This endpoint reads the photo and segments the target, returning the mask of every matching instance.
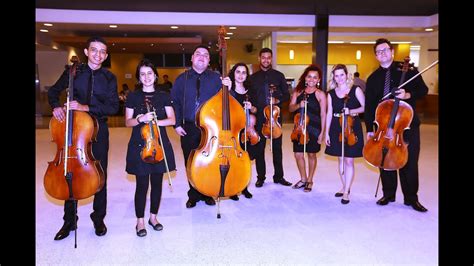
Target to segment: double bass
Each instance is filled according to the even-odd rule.
[[[374,121],[377,125],[377,130],[372,138],[368,140],[363,149],[363,156],[366,161],[373,166],[381,168],[385,170],[397,170],[403,167],[408,162],[408,144],[404,142],[403,136],[403,132],[408,129],[413,117],[413,108],[407,103],[396,97],[393,99],[387,99],[383,101],[377,106]],[[404,83],[405,77],[410,67],[410,58],[406,56],[401,70],[402,72],[400,83]],[[386,94],[384,97],[388,97]],[[399,88],[403,87],[400,85]]]
[[[194,188],[203,194],[217,199],[217,205],[218,209],[217,218],[221,218],[219,208],[220,198],[232,196],[238,194],[249,184],[251,176],[251,164],[248,153],[240,147],[239,138],[240,132],[245,126],[246,121],[244,109],[237,100],[230,95],[227,86],[223,86],[218,92],[199,108],[196,114],[196,125],[201,128],[201,141],[197,149],[190,152],[186,169],[189,181]],[[221,26],[219,30],[219,46],[222,58],[222,73],[227,73],[226,68],[226,56],[225,29]]]

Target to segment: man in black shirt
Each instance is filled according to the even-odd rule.
[[[419,185],[418,167],[418,163],[420,148],[420,121],[415,111],[416,101],[428,93],[428,88],[420,75],[401,89],[395,91],[396,96],[410,105],[413,109],[413,119],[409,130],[405,131],[404,136],[405,142],[409,143],[408,148],[408,161],[405,166],[399,169],[400,181],[404,197],[404,204],[420,212],[425,212],[428,210],[419,203],[417,194]],[[402,73],[397,67],[398,63],[393,62],[394,50],[392,44],[386,39],[381,38],[377,40],[374,46],[374,50],[376,58],[380,63],[380,67],[373,72],[367,80],[366,89],[365,120],[367,131],[367,139],[373,138],[374,134],[373,123],[375,119],[375,112],[378,105],[386,94],[390,93],[391,88],[398,87]],[[397,171],[386,171],[380,168],[383,191],[383,197],[377,201],[377,204],[382,206],[395,201],[397,185]],[[405,81],[417,74],[417,69],[406,73]]]
[[[106,41],[100,37],[91,37],[87,42],[87,47],[84,52],[88,59],[87,64],[82,64],[78,66],[74,80],[74,100],[69,103],[70,110],[75,110],[88,112],[92,116],[97,119],[98,123],[97,142],[92,142],[92,151],[95,159],[99,161],[104,172],[105,182],[103,188],[94,195],[93,212],[90,216],[93,222],[96,235],[101,236],[106,235],[107,229],[103,220],[106,214],[107,192],[107,171],[109,140],[109,133],[107,123],[107,116],[113,115],[117,113],[119,109],[119,99],[117,89],[117,81],[115,75],[108,70],[101,67],[108,55]],[[54,117],[60,121],[64,121],[66,117],[65,111],[65,107],[59,103],[59,94],[69,86],[69,70],[65,70],[59,79],[48,91],[48,97],[49,103],[53,110]],[[74,218],[77,217],[74,211],[74,205],[78,201],[66,200],[64,206],[64,223],[62,227],[56,235],[54,239],[59,240],[66,238],[71,230],[75,230]]]
[[[175,131],[181,138],[181,145],[183,152],[186,167],[189,155],[193,149],[197,149],[201,139],[201,132],[200,128],[196,127],[195,120],[195,116],[200,106],[217,93],[222,86],[222,82],[218,74],[208,69],[210,58],[208,46],[200,45],[195,48],[191,59],[192,63],[192,68],[179,75],[176,80],[171,92],[171,97],[176,117]],[[196,206],[197,201],[204,200],[207,205],[215,205],[214,199],[199,192],[188,182],[190,188],[187,194],[189,199],[186,203],[186,208],[192,208]]]
[[[269,105],[270,101],[269,92],[269,86],[274,85],[276,89],[273,93],[273,103],[277,105],[281,108],[281,103],[289,100],[290,97],[285,77],[282,73],[272,68],[272,50],[268,48],[264,48],[259,52],[260,70],[250,76],[252,87],[256,96],[257,118],[256,129],[260,135],[260,142],[256,144],[256,162],[257,178],[256,187],[262,187],[266,178],[265,151],[266,139],[262,133],[262,126],[265,121],[264,110],[265,106]],[[285,186],[291,186],[291,183],[285,180],[282,164],[282,135],[278,138],[273,140],[273,158],[274,172],[273,179],[274,183],[278,183]],[[277,122],[282,123],[281,114]]]

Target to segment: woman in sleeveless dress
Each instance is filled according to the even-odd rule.
[[[327,99],[328,107],[326,119],[327,128],[326,129],[326,148],[325,153],[329,155],[338,157],[339,174],[342,184],[342,188],[334,195],[337,197],[342,197],[341,204],[348,204],[350,191],[354,176],[354,158],[362,157],[362,151],[364,144],[364,138],[360,119],[357,114],[364,112],[365,97],[360,87],[352,86],[352,82],[348,77],[348,72],[346,66],[342,64],[334,65],[332,72],[332,77],[330,87],[333,89],[328,92]],[[339,138],[341,134],[342,130],[340,119],[343,114],[348,118],[353,118],[353,131],[357,140],[355,144],[351,146],[344,139],[344,159],[342,159],[342,143]],[[346,107],[343,106],[347,97]]]

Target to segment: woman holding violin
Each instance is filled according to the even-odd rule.
[[[172,147],[166,132],[166,126],[170,126],[175,124],[175,116],[169,94],[158,89],[158,74],[156,69],[150,60],[144,58],[138,65],[136,69],[137,87],[127,98],[125,105],[125,123],[127,127],[133,127],[127,150],[126,161],[126,172],[136,176],[135,205],[135,213],[137,218],[136,231],[137,236],[142,237],[148,233],[145,228],[144,213],[149,183],[151,183],[150,204],[150,215],[148,223],[154,230],[159,231],[163,229],[163,225],[158,221],[157,216],[162,194],[162,188],[163,174],[170,170],[176,170],[174,155]],[[152,149],[151,154],[159,154],[151,158],[143,155],[150,154],[150,149]]]
[[[313,184],[313,178],[317,164],[317,160],[316,153],[320,151],[321,146],[324,136],[324,130],[326,122],[326,111],[327,105],[326,94],[319,87],[322,74],[322,70],[317,65],[310,65],[304,70],[294,91],[291,96],[289,107],[290,112],[300,111],[295,114],[295,126],[292,134],[293,150],[300,176],[300,180],[292,187],[295,189],[304,188],[304,192],[311,192]],[[308,155],[308,173],[306,172],[305,151]]]
[[[418,162],[420,147],[420,121],[415,110],[417,100],[427,94],[428,88],[420,75],[400,89],[395,91],[396,97],[402,100],[411,106],[413,110],[413,118],[408,130],[405,130],[403,137],[404,141],[408,143],[408,160],[404,167],[399,169],[400,182],[404,196],[404,204],[411,207],[417,211],[426,212],[427,210],[418,200],[417,194],[419,185]],[[393,61],[394,55],[394,48],[390,41],[383,38],[376,40],[374,47],[375,56],[380,65],[367,79],[366,94],[365,120],[367,131],[367,139],[374,137],[374,125],[376,110],[383,97],[391,92],[391,89],[398,86],[402,76],[402,72],[398,67],[399,63]],[[383,190],[383,197],[377,201],[377,205],[386,205],[391,202],[394,202],[397,188],[397,170],[389,171],[379,168],[380,172]],[[406,76],[405,81],[417,74],[417,70],[406,71]],[[393,95],[387,98],[393,98]]]
[[[240,135],[241,139],[240,144],[243,150],[246,148],[252,161],[255,157],[255,147],[253,143],[258,143],[260,137],[255,128],[255,121],[256,119],[254,115],[257,111],[256,107],[251,104],[255,99],[255,95],[252,90],[249,90],[250,86],[250,81],[248,78],[249,69],[245,63],[240,62],[235,64],[229,72],[229,77],[231,81],[231,89],[230,93],[249,113],[248,117],[250,121],[247,121],[247,132],[245,133],[243,129]],[[246,198],[252,198],[253,195],[248,191],[248,186],[242,192]],[[236,195],[229,197],[233,200],[239,200],[239,196]],[[247,140],[245,140],[245,136],[247,136]]]
[[[329,155],[338,157],[339,174],[342,182],[342,187],[335,195],[335,197],[342,197],[341,204],[348,204],[350,191],[354,176],[354,158],[361,157],[364,144],[363,132],[360,119],[357,114],[364,112],[365,97],[360,87],[354,86],[348,76],[347,67],[342,64],[338,64],[333,67],[330,83],[331,90],[328,92],[327,99],[328,108],[326,118],[326,135],[326,148],[325,153]]]
[[[109,134],[107,122],[107,116],[116,114],[119,109],[119,100],[117,88],[117,81],[115,75],[101,66],[108,56],[107,49],[107,42],[101,37],[95,36],[87,39],[87,47],[83,50],[87,58],[87,64],[82,64],[77,67],[73,83],[73,88],[74,100],[69,102],[69,109],[87,112],[98,121],[97,142],[92,142],[92,151],[95,159],[99,161],[104,172],[105,182],[103,188],[94,195],[93,211],[90,216],[93,222],[96,236],[101,236],[105,235],[107,231],[104,221],[106,215],[107,191],[107,169],[109,142]],[[53,114],[54,118],[61,122],[66,121],[66,116],[65,107],[61,105],[59,100],[61,92],[69,87],[69,71],[67,68],[58,80],[48,91],[48,101],[53,110]],[[75,230],[74,218],[78,218],[73,208],[76,203],[72,200],[66,200],[64,206],[63,226],[57,233],[54,239],[59,240],[66,238],[72,230]]]

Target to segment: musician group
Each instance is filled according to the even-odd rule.
[[[317,164],[317,155],[324,141],[326,155],[338,157],[338,172],[342,185],[334,195],[347,205],[355,173],[354,158],[364,157],[371,165],[379,168],[383,194],[376,204],[383,206],[395,201],[398,172],[404,197],[404,204],[420,212],[428,211],[418,200],[418,160],[420,148],[419,119],[414,111],[417,100],[427,94],[428,89],[420,74],[402,86],[400,81],[406,81],[420,73],[415,69],[401,70],[398,62],[393,62],[394,48],[388,39],[377,39],[374,48],[374,54],[380,65],[368,78],[365,92],[353,84],[346,66],[339,63],[332,68],[328,93],[322,89],[322,69],[316,65],[309,65],[301,75],[295,88],[290,95],[284,74],[272,68],[272,50],[264,47],[259,54],[260,69],[251,75],[246,63],[236,63],[229,72],[222,69],[223,76],[209,69],[210,53],[208,46],[198,45],[192,53],[192,67],[178,76],[169,94],[159,89],[157,69],[149,59],[142,59],[136,69],[137,88],[130,93],[125,104],[125,125],[132,128],[126,156],[126,172],[136,176],[135,207],[137,237],[146,236],[145,208],[148,188],[151,183],[149,225],[156,232],[164,229],[157,216],[161,199],[163,178],[167,177],[168,186],[172,188],[170,172],[176,170],[173,148],[165,130],[165,126],[173,126],[180,139],[189,186],[186,208],[193,208],[200,200],[209,205],[217,205],[221,199],[239,200],[239,194],[253,198],[248,188],[251,177],[251,160],[255,160],[257,174],[255,186],[261,188],[266,179],[265,149],[269,140],[274,167],[273,182],[308,192],[312,191]],[[100,161],[98,172],[102,171],[106,181],[107,161],[108,141],[107,116],[117,114],[119,103],[115,76],[101,66],[107,55],[107,43],[101,37],[92,37],[84,50],[88,60],[74,76],[74,98],[63,106],[59,106],[59,93],[68,87],[67,80],[71,74],[67,69],[48,93],[49,101],[53,109],[53,118],[67,126],[69,114],[85,112],[99,121],[97,141],[92,141],[92,157]],[[293,184],[284,179],[280,107],[289,100],[289,111],[294,113],[294,128],[291,135],[295,160],[301,179]],[[77,226],[77,209],[72,208],[79,198],[73,196],[74,177],[78,175],[67,164],[72,164],[74,159],[59,160],[52,164],[64,169],[66,188],[64,223],[54,239],[59,240],[66,238]],[[97,187],[94,199],[94,211],[91,216],[97,236],[105,235],[107,229],[103,221],[106,211],[106,182]],[[393,125],[398,122],[397,111],[409,109],[412,116],[402,134]],[[400,149],[407,152],[407,159],[396,167],[389,167],[394,153],[391,149]],[[385,118],[380,116],[382,103],[390,105]],[[363,135],[360,113],[364,113],[367,136]],[[64,154],[65,147],[58,146],[59,157],[74,157]],[[243,118],[241,123],[233,121],[236,117]],[[210,180],[208,175],[217,175]]]

